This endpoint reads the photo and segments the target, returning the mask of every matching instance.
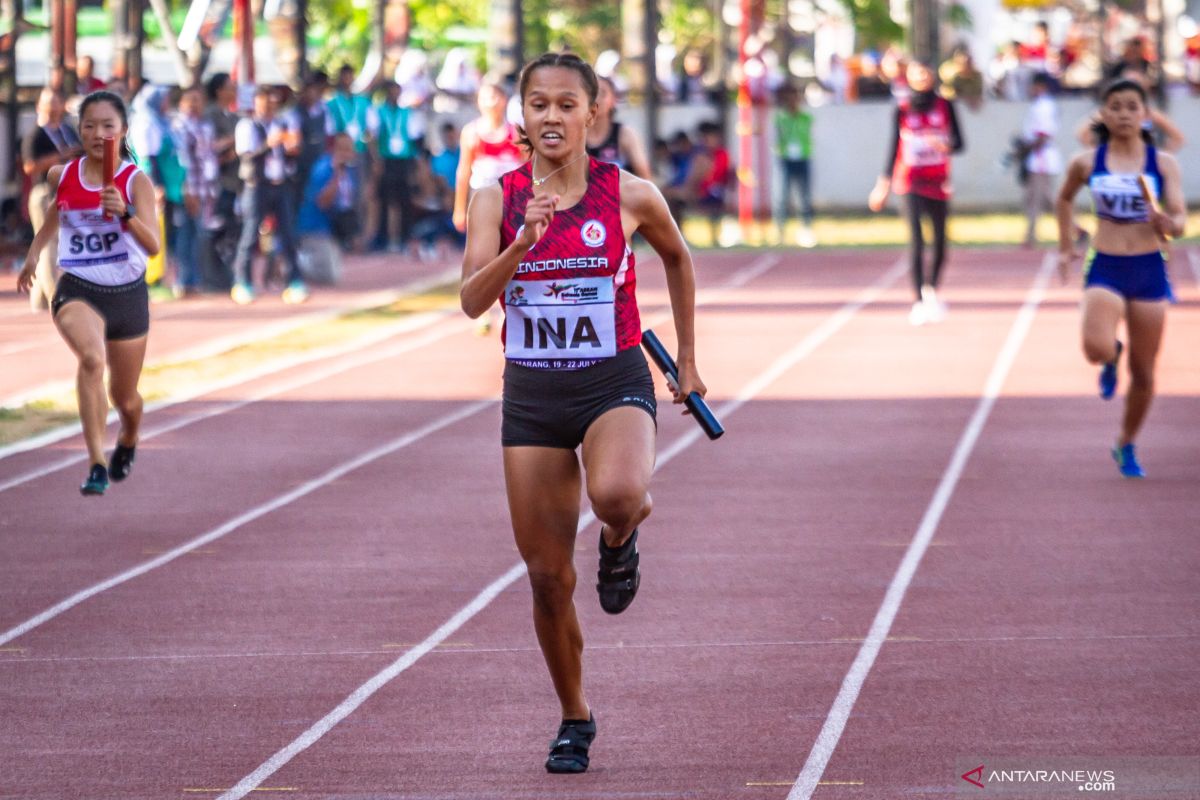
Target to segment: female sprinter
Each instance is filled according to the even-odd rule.
[[[653,383],[639,344],[641,336],[630,236],[639,231],[664,261],[679,345],[677,404],[692,390],[704,394],[694,355],[694,277],[691,257],[661,195],[653,184],[586,155],[586,135],[597,114],[597,79],[591,67],[574,55],[550,53],[527,64],[518,83],[524,112],[524,135],[534,151],[531,161],[475,195],[470,206],[461,295],[463,310],[474,319],[501,296],[506,311],[502,441],[506,485],[516,544],[528,568],[533,595],[534,627],[562,708],[562,722],[545,766],[552,773],[585,772],[596,725],[582,687],[582,636],[573,601],[576,578],[573,562],[582,480],[601,527],[598,589],[602,609],[618,614],[631,603],[639,586],[637,528],[652,511],[647,489],[655,459],[655,404]],[[582,445],[583,476],[575,451]]]
[[[1155,362],[1162,338],[1168,301],[1172,298],[1162,248],[1166,238],[1182,236],[1186,218],[1180,168],[1174,157],[1153,148],[1142,122],[1148,118],[1147,94],[1138,82],[1121,78],[1102,90],[1098,148],[1078,154],[1071,160],[1056,205],[1060,244],[1059,269],[1064,281],[1077,254],[1073,244],[1073,200],[1085,183],[1091,191],[1098,221],[1092,247],[1086,257],[1082,334],[1084,354],[1090,363],[1102,365],[1099,382],[1101,398],[1110,399],[1117,389],[1118,361],[1125,346],[1115,338],[1119,321],[1124,315],[1128,336],[1130,382],[1121,429],[1112,454],[1122,476],[1129,478],[1145,477],[1135,455],[1134,442],[1153,398]],[[1162,210],[1143,199],[1138,177],[1145,176],[1152,194],[1162,200]]]
[[[599,77],[598,113],[596,122],[587,132],[587,151],[589,155],[602,161],[615,164],[639,177],[650,180],[652,175],[645,149],[637,132],[616,120],[617,91],[614,83],[609,77]]]
[[[116,482],[128,477],[134,458],[143,406],[137,387],[143,363],[149,325],[148,293],[144,278],[147,257],[160,251],[154,190],[149,178],[131,162],[124,142],[128,127],[125,105],[116,94],[100,90],[87,96],[81,103],[79,132],[85,155],[49,172],[48,181],[57,190],[43,226],[37,233],[18,278],[18,290],[29,290],[40,251],[58,235],[58,267],[64,271],[51,305],[55,326],[78,359],[77,392],[82,426],[90,459],[90,470],[80,490],[85,495],[103,495],[111,478]],[[107,361],[110,374],[109,390],[122,423],[111,459],[104,457],[103,444],[108,409],[103,372]],[[115,169],[112,185],[105,186],[103,171],[104,138],[120,140],[121,162]]]
[[[870,210],[877,212],[882,209],[890,191],[907,195],[907,214],[910,230],[910,257],[913,286],[916,298],[909,315],[910,324],[917,325],[939,321],[945,317],[946,307],[935,295],[945,258],[951,155],[960,152],[964,145],[952,103],[935,93],[934,74],[930,66],[915,61],[908,64],[906,76],[912,95],[896,108],[889,159],[868,200]],[[929,275],[925,276],[923,261],[924,240],[921,223],[923,217],[929,217],[933,235],[933,252]]]

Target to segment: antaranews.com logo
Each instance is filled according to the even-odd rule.
[[[1046,798],[1085,797],[1090,795],[1127,798],[1200,798],[1200,756],[1168,757],[1023,757],[969,756],[956,760],[955,785],[959,795],[983,798],[996,797]]]

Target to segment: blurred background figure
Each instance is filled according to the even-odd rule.
[[[633,129],[622,125],[616,118],[617,92],[615,83],[609,77],[599,77],[598,112],[596,120],[587,132],[587,153],[599,160],[614,164],[640,177],[647,179],[652,177],[647,154],[639,136]]]
[[[1021,138],[1027,151],[1025,162],[1024,202],[1027,224],[1023,245],[1029,249],[1036,245],[1036,224],[1040,215],[1053,210],[1057,179],[1063,168],[1063,157],[1055,143],[1058,132],[1058,110],[1054,95],[1054,80],[1047,72],[1036,73],[1031,82],[1032,102],[1026,114],[1022,128]]]

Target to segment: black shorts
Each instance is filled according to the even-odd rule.
[[[636,406],[656,419],[656,404],[653,380],[641,347],[634,346],[622,351],[612,358],[579,370],[532,369],[507,362],[504,373],[502,439],[503,447],[536,446],[574,450],[581,444],[590,425],[605,412],[621,406]]]
[[[76,301],[84,302],[99,314],[105,324],[105,340],[112,341],[135,339],[147,335],[149,327],[149,302],[147,286],[143,277],[126,284],[109,286],[92,283],[68,272],[61,275],[51,306],[52,313],[56,315],[65,303]]]

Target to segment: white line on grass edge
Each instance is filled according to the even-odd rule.
[[[1047,254],[987,378],[982,395],[956,446],[950,461],[921,520],[910,545],[889,586],[868,633],[848,671],[800,774],[788,795],[788,800],[809,800],[816,789],[839,741],[860,691],[892,626],[908,588],[956,488],[959,479],[984,427],[1043,300],[1055,261],[1053,254]]]
[[[498,595],[525,574],[525,565],[520,561],[486,587],[471,601],[425,639],[361,685],[334,709],[219,797],[218,800],[239,800],[255,790],[268,778],[327,733],[378,691],[449,637],[492,602]],[[872,302],[908,270],[901,261],[892,266],[880,279],[811,332],[744,387],[737,397],[716,409],[717,414],[728,417],[836,333],[864,307]],[[655,472],[697,441],[702,435],[699,427],[693,427],[688,433],[678,438],[658,456]],[[578,530],[582,531],[596,520],[590,510],[581,518]]]

